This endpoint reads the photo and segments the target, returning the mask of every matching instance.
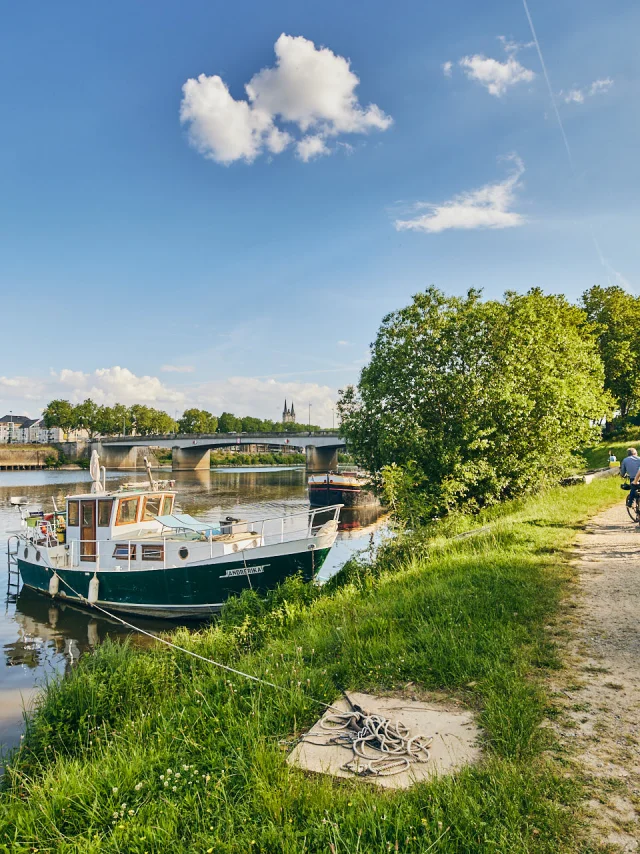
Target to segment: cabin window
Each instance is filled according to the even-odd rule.
[[[155,561],[164,561],[164,546],[159,544],[155,545],[151,544],[143,544],[141,548],[142,550],[142,560]]]
[[[135,560],[136,558],[136,544],[116,544],[113,554],[114,558],[128,559]]]
[[[79,501],[68,501],[68,527],[79,527]]]
[[[189,551],[187,547],[183,546],[182,548],[181,546],[178,552],[179,556],[182,560],[186,560],[187,559],[189,555]]]
[[[158,515],[171,515],[173,509],[173,505],[174,495],[164,495],[163,497],[161,514]]]
[[[162,495],[155,495],[151,496],[146,496],[144,500],[144,507],[142,517],[142,521],[152,521],[156,516],[160,515],[160,508],[162,499]]]
[[[110,498],[109,500],[98,500],[98,527],[109,527],[110,524],[113,502]]]
[[[119,504],[116,522],[116,525],[123,525],[133,523],[137,521],[139,498],[134,498],[119,499]]]

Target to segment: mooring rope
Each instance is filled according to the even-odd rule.
[[[422,735],[410,736],[407,727],[400,721],[394,722],[380,715],[368,713],[352,701],[347,694],[343,693],[352,710],[346,713],[340,708],[300,691],[304,698],[335,713],[322,717],[319,724],[323,730],[341,732],[330,743],[351,746],[355,758],[344,765],[344,769],[360,776],[388,776],[408,770],[412,762],[426,762],[429,758],[429,749],[433,738]],[[289,694],[294,690],[229,666],[176,644],[171,641],[139,627],[120,617],[82,595],[65,579],[58,575],[59,580],[83,603],[101,612],[111,619],[137,632],[172,648],[230,673]],[[367,755],[367,749],[376,753]]]

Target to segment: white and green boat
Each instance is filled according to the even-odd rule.
[[[60,601],[99,606],[109,611],[165,618],[199,618],[218,611],[227,598],[249,588],[262,592],[298,572],[310,581],[320,569],[337,536],[340,504],[252,522],[228,517],[216,527],[175,511],[174,481],[154,481],[149,470],[149,484],[126,484],[115,491],[107,491],[97,458],[92,459],[92,492],[66,496],[64,510],[47,514],[31,511],[14,498],[22,510],[23,528],[9,540],[9,563],[18,569],[24,585]]]

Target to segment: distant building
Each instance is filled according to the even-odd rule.
[[[47,428],[44,424],[42,418],[36,419],[9,414],[0,418],[0,444],[45,444],[79,440],[88,438],[87,430],[72,430],[66,433],[59,427],[53,427]]]
[[[282,424],[296,423],[296,419],[293,401],[289,410],[287,407],[287,402],[285,398],[283,413],[282,418]]]

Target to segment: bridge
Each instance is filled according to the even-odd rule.
[[[155,448],[170,448],[172,452],[172,471],[208,470],[210,466],[210,451],[220,448],[237,447],[252,445],[265,445],[272,449],[292,448],[305,453],[307,470],[311,473],[324,472],[337,469],[338,461],[338,452],[346,447],[346,442],[337,431],[296,433],[226,433],[204,434],[169,434],[153,436],[137,436],[103,437],[91,443],[91,450],[97,451],[104,466],[109,469],[134,469],[142,467],[142,458]]]

